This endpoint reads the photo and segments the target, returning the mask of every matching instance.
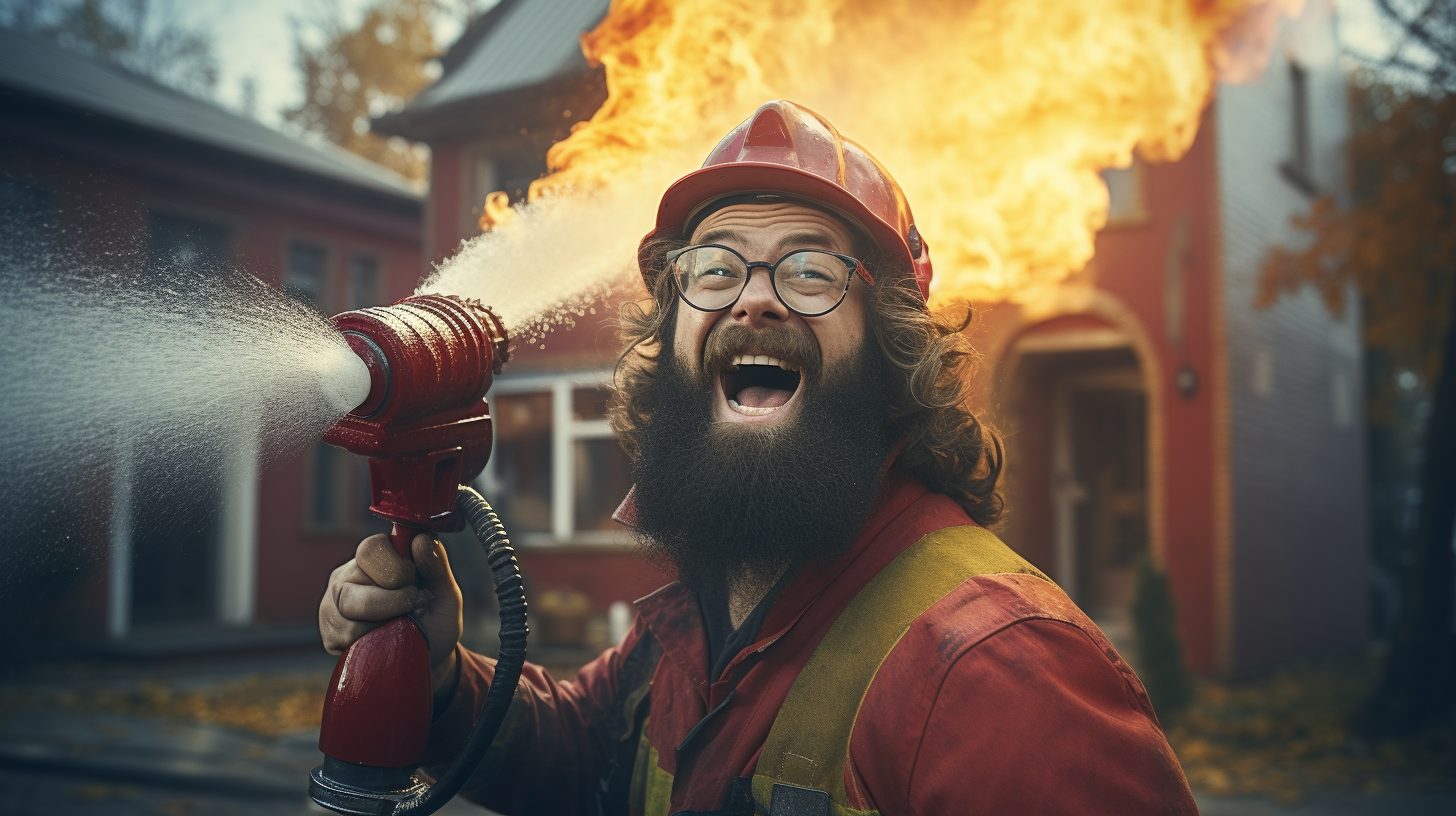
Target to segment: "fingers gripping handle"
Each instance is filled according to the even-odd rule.
[[[414,779],[414,767],[370,768],[326,756],[325,763],[311,773],[310,794],[316,802],[340,813],[384,816],[433,814],[460,791],[495,738],[508,712],[525,660],[527,635],[526,604],[521,574],[509,537],[492,508],[475,490],[461,486],[456,497],[455,509],[468,520],[486,552],[500,608],[500,645],[495,672],[481,710],[462,751],[434,785],[428,787]],[[410,541],[419,531],[396,525],[390,539],[401,556],[411,558]]]

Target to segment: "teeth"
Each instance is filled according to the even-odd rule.
[[[747,365],[755,365],[776,366],[784,370],[791,371],[799,370],[786,362],[776,358],[765,355],[737,355],[732,358],[732,365],[736,366]]]
[[[755,416],[760,416],[772,413],[779,409],[776,407],[756,407],[742,406],[731,398],[727,400],[729,406],[735,411],[746,415]]]

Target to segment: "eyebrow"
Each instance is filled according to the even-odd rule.
[[[815,230],[802,230],[785,235],[778,245],[779,250],[787,250],[805,248],[822,248],[828,250],[833,250],[833,237],[826,232]],[[733,243],[741,246],[747,243],[746,236],[742,231],[727,227],[713,228],[699,236],[697,244],[712,244]]]
[[[740,244],[746,243],[744,234],[740,231],[730,228],[723,227],[711,229],[699,236],[697,244],[711,244],[729,242]]]
[[[833,249],[833,237],[826,232],[814,230],[806,230],[787,234],[778,245],[780,249],[816,248]]]

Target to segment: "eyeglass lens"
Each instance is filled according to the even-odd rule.
[[[816,250],[802,250],[786,256],[773,268],[772,283],[780,299],[794,312],[811,316],[825,313],[837,306],[847,289],[853,267],[838,255]],[[713,311],[725,308],[736,300],[745,287],[749,276],[749,266],[735,253],[723,247],[705,246],[688,249],[674,260],[674,269],[682,295],[692,305],[700,310]]]

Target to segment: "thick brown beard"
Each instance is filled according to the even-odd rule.
[[[634,433],[640,454],[632,466],[639,536],[650,553],[669,563],[683,581],[698,592],[722,593],[729,586],[770,585],[782,574],[811,560],[834,558],[847,550],[868,516],[890,446],[888,368],[875,345],[867,341],[851,360],[829,372],[821,372],[817,346],[793,332],[760,332],[725,327],[721,351],[706,346],[704,373],[688,373],[674,354],[663,354],[658,375],[640,398],[647,419]],[[717,363],[707,364],[748,344],[803,366],[797,414],[774,427],[743,427],[713,420]]]

